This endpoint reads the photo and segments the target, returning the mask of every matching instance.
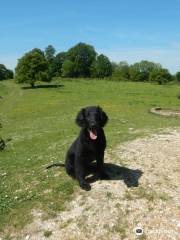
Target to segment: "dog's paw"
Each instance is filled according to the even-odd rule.
[[[87,182],[84,182],[80,184],[80,186],[83,190],[88,191],[92,190],[91,189],[90,183],[89,185]]]

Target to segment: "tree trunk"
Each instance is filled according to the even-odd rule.
[[[33,83],[31,83],[31,87],[34,88],[35,84]]]

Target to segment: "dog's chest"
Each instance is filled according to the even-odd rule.
[[[97,160],[97,154],[94,152],[87,152],[85,156],[84,154],[84,160],[87,164],[92,162],[96,160]]]
[[[86,151],[94,153],[99,152],[102,146],[101,146],[100,142],[95,140],[95,141],[90,140],[90,141],[87,142],[85,147],[86,149]]]
[[[102,151],[102,148],[99,144],[91,142],[93,143],[89,144],[88,143],[85,153],[86,160],[89,160],[90,162],[97,159],[97,158]]]

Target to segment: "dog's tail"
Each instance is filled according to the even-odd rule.
[[[63,163],[54,163],[52,164],[47,166],[46,169],[48,169],[52,167],[60,166],[61,167],[65,167],[65,164]]]

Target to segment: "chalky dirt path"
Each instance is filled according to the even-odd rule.
[[[180,170],[180,129],[166,129],[157,134],[154,134],[122,144],[106,154],[105,161],[109,164],[106,164],[106,171],[111,176],[111,180],[96,181],[91,184],[92,190],[88,192],[80,190],[75,195],[72,201],[66,204],[66,211],[60,212],[55,219],[42,220],[43,213],[37,209],[33,210],[34,221],[25,227],[17,239],[44,240],[42,239],[57,240],[84,240],[88,239],[95,240],[117,240],[122,239],[131,240],[135,239],[162,240],[177,240],[180,235]],[[143,229],[143,234],[139,238],[135,232],[136,227]]]

